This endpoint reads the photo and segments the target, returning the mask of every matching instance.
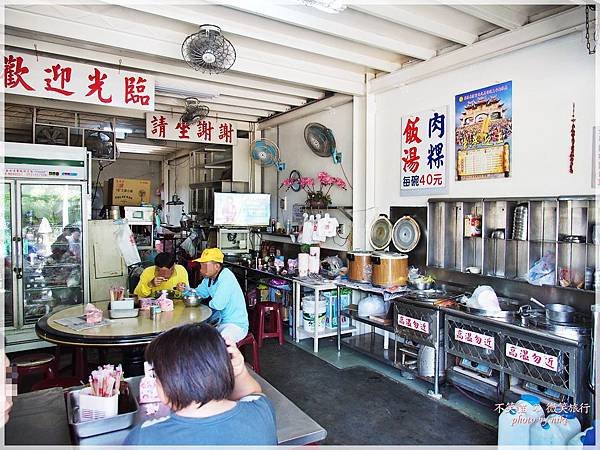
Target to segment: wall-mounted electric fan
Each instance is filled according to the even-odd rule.
[[[210,109],[205,105],[201,104],[199,99],[194,97],[189,97],[185,99],[185,111],[181,116],[180,121],[189,125],[196,123],[208,116]]]
[[[182,55],[184,59],[191,67],[204,73],[215,74],[227,71],[234,63],[236,59],[236,52],[231,42],[222,35],[220,27],[208,24],[200,25],[200,30],[185,39],[182,45]]]
[[[116,149],[115,140],[115,133],[111,131],[84,129],[84,137],[83,144],[91,154],[92,159],[109,160],[116,160],[115,147]]]
[[[34,143],[38,144],[59,145],[68,145],[68,139],[69,131],[68,127],[35,124],[35,138]]]
[[[275,166],[280,171],[285,170],[285,163],[281,162],[280,157],[280,150],[276,144],[268,139],[260,139],[253,141],[250,147],[250,152],[252,159],[263,167]]]
[[[308,146],[314,154],[320,157],[332,157],[334,164],[339,164],[342,160],[342,153],[337,152],[335,140],[333,132],[322,124],[313,122],[305,126],[304,133],[304,137]]]

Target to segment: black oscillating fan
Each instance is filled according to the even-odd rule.
[[[205,105],[200,104],[200,100],[194,97],[189,97],[185,99],[186,104],[184,113],[181,116],[180,121],[189,125],[196,123],[208,116],[210,109]]]
[[[204,73],[216,74],[224,72],[231,68],[235,61],[236,57],[236,52],[231,42],[222,35],[220,27],[214,25],[206,24],[200,26],[200,31],[189,36],[185,39],[182,45],[182,54],[184,59],[191,67]]]
[[[309,123],[304,130],[304,137],[307,145],[315,155],[322,157],[332,157],[334,164],[341,163],[342,158],[342,154],[337,152],[335,139],[331,130],[319,123]]]

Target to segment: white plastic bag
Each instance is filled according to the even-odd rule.
[[[542,285],[553,285],[555,276],[555,256],[553,252],[548,252],[541,258],[535,262],[528,272],[528,280],[530,284],[541,286]]]
[[[136,245],[134,236],[128,224],[126,223],[119,223],[116,233],[116,241],[126,265],[129,266],[140,263],[141,259]]]
[[[361,317],[366,317],[372,315],[380,315],[385,312],[385,308],[384,303],[382,298],[378,296],[368,296],[359,302],[358,307],[358,315]]]
[[[196,255],[197,250],[195,244],[194,246],[194,241],[197,237],[197,233],[193,232],[181,243],[180,247],[191,257],[195,257]]]
[[[490,311],[497,311],[501,310],[496,293],[491,287],[486,285],[482,285],[477,287],[473,293],[473,294],[467,301],[467,306],[479,309]]]

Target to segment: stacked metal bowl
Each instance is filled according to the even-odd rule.
[[[512,239],[517,240],[527,240],[528,222],[528,205],[525,203],[516,206],[514,213],[513,222],[513,228]]]

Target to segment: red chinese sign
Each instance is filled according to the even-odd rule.
[[[146,138],[156,139],[195,142],[199,142],[234,145],[237,143],[237,130],[233,122],[212,118],[206,118],[190,124],[180,122],[180,115],[162,114],[156,113],[146,113]]]
[[[532,350],[511,344],[506,344],[506,356],[530,364],[549,370],[556,372],[558,371],[558,358],[554,356]]]
[[[401,126],[402,143],[401,148],[401,195],[418,195],[422,189],[426,194],[435,189],[437,194],[447,191],[447,168],[448,164],[446,147],[447,143],[447,107],[442,107],[402,117]]]
[[[6,93],[24,95],[133,109],[154,110],[154,77],[120,70],[62,60],[18,52],[7,52],[4,57],[4,87]]]
[[[455,340],[490,350],[494,350],[495,340],[493,336],[489,336],[471,331],[459,328],[455,328],[454,332],[454,336]]]
[[[399,314],[397,319],[398,325],[426,334],[429,334],[429,322],[423,321]]]

